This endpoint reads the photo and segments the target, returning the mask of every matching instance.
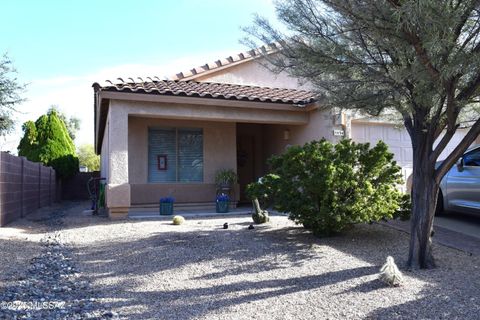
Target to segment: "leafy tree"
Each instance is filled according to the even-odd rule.
[[[56,170],[60,177],[67,177],[72,175],[78,171],[78,158],[76,157],[74,144],[68,133],[64,123],[59,117],[55,110],[51,110],[45,115],[40,116],[35,123],[31,121],[25,122],[22,127],[24,134],[18,146],[18,155],[25,156],[29,161],[40,162],[48,166],[52,166]]]
[[[12,113],[16,111],[15,107],[24,100],[20,98],[19,93],[24,90],[24,85],[19,85],[16,78],[12,78],[11,74],[16,72],[7,56],[5,54],[0,60],[0,135],[4,135],[12,130],[14,123],[12,117]]]
[[[395,111],[401,118],[410,136],[413,149],[413,176],[411,233],[408,266],[426,268],[435,266],[430,238],[440,182],[446,173],[480,133],[480,118],[477,105],[480,99],[480,0],[363,0],[283,0],[276,3],[278,17],[288,28],[287,34],[278,31],[265,19],[257,17],[252,28],[246,29],[252,39],[258,39],[265,43],[277,42],[280,46],[279,54],[267,56],[277,71],[286,70],[292,75],[308,81],[318,90],[323,106],[356,109],[372,115]],[[461,124],[470,128],[467,134],[449,156],[436,167],[436,161]]]
[[[77,153],[78,153],[79,163],[80,165],[85,166],[91,171],[98,171],[100,168],[100,156],[95,154],[94,147],[92,144],[84,144],[79,147]]]
[[[58,106],[51,106],[47,112],[56,111],[56,112],[58,116],[64,123],[67,129],[69,135],[72,140],[75,140],[76,136],[76,134],[80,128],[80,123],[81,123],[80,119],[72,116],[72,117],[67,118],[67,116],[63,112],[59,110]]]
[[[403,194],[396,188],[396,184],[401,182],[401,173],[385,143],[380,142],[373,148],[369,148],[369,144],[357,144],[346,139],[335,145],[324,139],[308,143],[303,146],[290,146],[284,154],[270,158],[269,163],[272,172],[259,182],[251,184],[247,187],[247,194],[252,198],[267,199],[271,201],[275,208],[283,212],[289,212],[289,217],[297,223],[301,223],[319,236],[328,236],[342,231],[346,228],[356,223],[377,221],[384,218],[393,218],[402,208]]]

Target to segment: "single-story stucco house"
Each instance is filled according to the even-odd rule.
[[[239,176],[239,185],[236,191],[235,200],[244,200],[243,190],[248,183],[255,181],[266,172],[266,161],[271,155],[281,153],[288,145],[299,144],[324,137],[334,142],[345,136],[359,142],[376,143],[379,139],[387,142],[407,177],[411,171],[412,156],[410,140],[406,131],[395,127],[392,123],[353,118],[342,112],[323,110],[307,84],[302,84],[284,73],[276,74],[264,67],[264,58],[259,51],[253,50],[230,57],[176,75],[169,80],[132,78],[102,84],[94,83],[95,141],[96,152],[101,155],[101,175],[106,178],[106,204],[109,216],[113,218],[127,217],[129,210],[136,208],[158,207],[160,197],[173,196],[177,206],[192,207],[213,207],[216,193],[215,174],[219,169],[233,169]],[[460,131],[454,140],[464,135]]]

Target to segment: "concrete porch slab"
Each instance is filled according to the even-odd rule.
[[[176,215],[180,215],[186,218],[216,217],[228,216],[251,215],[253,210],[250,208],[237,208],[233,209],[226,213],[216,213],[215,210],[174,210],[173,215],[160,215],[158,209],[159,208],[151,209],[146,209],[143,211],[138,210],[130,211],[128,217],[131,219],[143,219],[166,220],[170,220]]]
[[[159,208],[146,208],[145,210],[141,211],[137,209],[129,211],[128,219],[141,219],[164,220],[170,220],[176,215],[181,215],[187,219],[200,218],[206,218],[210,217],[215,218],[222,217],[245,216],[250,216],[253,212],[253,208],[247,207],[240,207],[232,209],[226,213],[218,213],[214,210],[174,210],[173,215],[160,215],[158,209]],[[287,214],[280,213],[276,211],[272,210],[273,211],[268,210],[270,215],[277,215],[286,216]]]

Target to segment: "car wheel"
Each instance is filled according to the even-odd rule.
[[[444,206],[443,195],[441,190],[439,190],[435,212],[435,215],[438,216],[442,215],[444,212]]]

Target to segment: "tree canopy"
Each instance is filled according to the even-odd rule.
[[[11,61],[5,54],[0,60],[0,135],[4,135],[12,130],[14,125],[13,114],[16,110],[16,106],[24,100],[19,95],[24,89],[24,85],[18,84],[18,80],[13,76],[16,72],[12,65]]]
[[[35,122],[31,121],[25,122],[22,127],[24,134],[18,146],[18,152],[20,156],[25,156],[29,161],[40,162],[48,166],[52,166],[61,177],[68,177],[78,171],[78,159],[76,156],[74,144],[68,133],[65,125],[55,110],[51,110],[45,115],[40,116]]]
[[[278,71],[285,70],[291,74],[312,84],[319,96],[322,106],[355,109],[373,115],[379,115],[386,112],[396,112],[401,118],[412,140],[413,156],[412,228],[408,265],[413,266],[428,267],[434,265],[430,242],[430,236],[440,180],[480,133],[480,119],[478,107],[480,100],[480,0],[470,0],[283,0],[276,3],[277,17],[289,30],[283,33],[274,28],[266,19],[256,17],[253,27],[247,28],[251,43],[277,43],[279,48],[276,54],[265,56]],[[460,126],[471,128],[464,138],[447,158],[437,168],[435,162]]]
[[[66,127],[68,133],[71,139],[74,141],[76,137],[76,134],[80,128],[80,124],[81,122],[79,118],[72,116],[71,115],[68,119],[64,112],[60,111],[59,107],[54,105],[55,106],[51,106],[47,112],[56,111],[56,112],[58,116],[64,123]]]
[[[86,166],[89,170],[90,171],[96,171],[100,170],[100,156],[95,154],[94,147],[92,144],[82,144],[78,149],[77,154],[78,152],[79,164],[82,166]]]

